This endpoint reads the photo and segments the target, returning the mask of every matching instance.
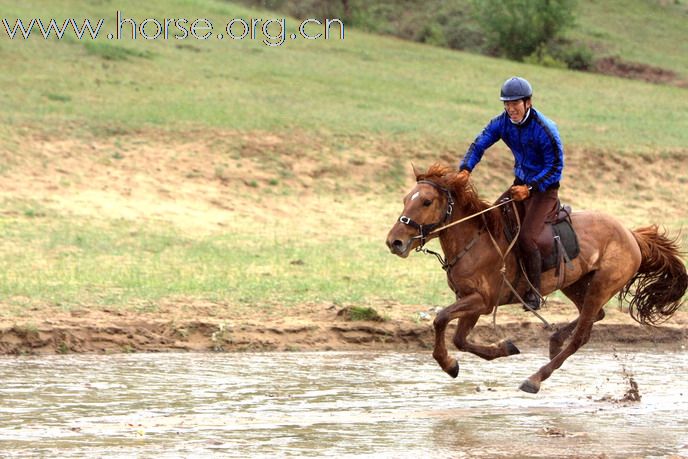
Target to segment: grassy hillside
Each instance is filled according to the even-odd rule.
[[[676,74],[672,76],[666,75],[663,81],[685,86],[688,80],[688,66],[685,22],[688,17],[688,3],[684,0],[575,0],[574,5],[575,23],[565,31],[564,38],[573,41],[573,48],[564,53],[560,43],[548,52],[563,61],[579,44],[590,50],[593,62],[588,62],[594,69],[596,60],[614,56],[624,62],[631,62],[658,67]],[[430,43],[480,54],[498,52],[491,48],[487,36],[490,32],[483,29],[476,15],[475,0],[376,0],[372,2],[350,0],[349,5],[349,21],[355,28],[395,36],[408,40]],[[341,2],[331,2],[288,0],[238,0],[244,5],[268,5],[285,13],[303,17],[341,17],[344,13]]]
[[[427,138],[464,147],[488,119],[501,109],[495,96],[502,81],[511,74],[525,75],[536,85],[536,104],[559,123],[566,141],[575,145],[629,150],[685,148],[687,137],[688,101],[682,89],[522,65],[348,31],[344,40],[294,40],[270,49],[258,40],[108,40],[44,40],[35,34],[30,40],[1,40],[2,96],[8,109],[3,112],[3,124],[13,126],[31,125],[43,129],[78,128],[100,133],[103,129],[130,128],[148,124],[170,128],[208,126],[235,129],[282,130],[297,129],[350,136],[376,134]],[[246,10],[226,3],[206,0],[195,2],[120,2],[117,6],[125,16],[137,19],[175,17],[207,17],[220,27],[229,18],[267,17],[271,13]],[[4,15],[10,18],[105,18],[105,30],[113,31],[115,6],[98,2],[44,2],[40,5],[19,6],[5,2]],[[290,19],[291,32],[298,23]]]
[[[654,0],[634,0],[630,1],[616,0],[605,1],[593,0],[579,1],[577,13],[578,17],[576,26],[569,34],[572,38],[596,44],[596,53],[600,55],[618,55],[625,60],[643,63],[671,70],[682,76],[684,80],[688,79],[688,43],[685,38],[688,31],[686,24],[688,20],[688,4],[683,0],[676,1]]]
[[[387,253],[383,237],[399,212],[402,193],[411,183],[409,162],[456,161],[487,120],[499,112],[498,87],[507,76],[520,73],[534,82],[537,106],[557,121],[567,146],[568,165],[564,198],[578,207],[594,207],[620,215],[629,226],[658,222],[675,231],[688,223],[686,210],[688,145],[688,100],[684,89],[512,63],[346,30],[345,40],[288,40],[282,47],[267,47],[259,40],[107,40],[86,41],[0,38],[0,94],[4,103],[0,128],[0,182],[1,216],[0,294],[3,314],[25,314],[42,305],[154,308],[163,297],[200,298],[235,307],[268,307],[276,303],[402,303],[443,304],[451,300],[443,274],[433,259],[398,260]],[[116,8],[139,22],[147,18],[208,18],[221,28],[228,18],[279,17],[276,13],[249,10],[218,0],[107,3],[98,1],[34,2],[29,6],[1,0],[3,15],[13,25],[15,18],[105,18],[105,33],[112,32]],[[509,183],[511,159],[503,147],[496,147],[474,175],[487,200]],[[297,21],[288,17],[289,32],[296,32]]]

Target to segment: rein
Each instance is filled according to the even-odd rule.
[[[514,295],[520,302],[520,303],[537,317],[544,323],[546,329],[551,329],[552,327],[538,312],[529,306],[519,294],[507,277],[506,270],[506,260],[508,255],[513,248],[520,234],[521,228],[521,223],[519,214],[513,199],[510,198],[504,202],[512,202],[513,209],[517,224],[517,231],[511,242],[503,253],[496,240],[489,230],[487,232],[497,252],[502,260],[502,266],[500,269],[500,273],[502,276],[502,287],[506,284]],[[494,308],[493,317],[493,326],[496,326],[496,312],[499,305],[498,303]],[[537,290],[536,294],[541,296]],[[499,298],[496,302],[499,303]],[[500,292],[502,289],[500,286]]]
[[[441,231],[445,229],[471,219],[494,209],[502,206],[510,202],[514,202],[512,198],[509,198],[498,204],[489,207],[479,212],[470,215],[456,221],[450,223],[439,228],[433,230],[427,235],[432,235]],[[417,236],[413,238],[418,238]]]
[[[417,182],[430,185],[447,194],[447,208],[443,219],[435,223],[424,225],[418,223],[403,214],[398,221],[419,230],[419,234],[410,239],[420,239],[420,244],[414,251],[433,255],[437,258],[448,277],[450,285],[455,290],[451,281],[450,271],[457,262],[470,251],[473,246],[478,242],[484,230],[488,233],[489,237],[502,260],[502,266],[499,271],[502,276],[502,286],[499,290],[506,284],[521,304],[542,321],[547,329],[553,328],[543,317],[528,305],[518,293],[507,277],[506,270],[506,258],[513,248],[520,234],[521,226],[520,217],[513,198],[507,198],[498,203],[480,211],[450,223],[446,224],[453,212],[454,200],[451,191],[429,180],[422,180]],[[484,225],[473,238],[466,245],[463,250],[450,261],[443,258],[441,254],[423,247],[429,237],[451,227],[482,215]],[[500,248],[496,240],[490,231],[483,214],[487,212],[500,207],[512,202],[517,223],[518,231],[504,253]],[[496,327],[496,316],[498,304],[494,306],[493,325]]]
[[[444,215],[444,219],[435,223],[423,225],[416,222],[409,217],[402,215],[398,218],[400,222],[413,227],[419,231],[419,235],[413,237],[410,239],[421,239],[421,250],[415,249],[420,252],[427,241],[428,237],[438,233],[446,229],[502,206],[513,201],[513,199],[509,198],[497,204],[448,224],[443,224],[450,219],[453,212],[454,200],[451,191],[429,180],[421,180],[416,183],[421,183],[428,184],[447,194],[447,208]]]

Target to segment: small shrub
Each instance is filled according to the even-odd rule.
[[[56,350],[58,354],[67,354],[71,351],[70,350],[67,344],[63,341],[59,343]]]
[[[555,40],[539,46],[534,53],[524,58],[524,62],[532,64],[542,65],[546,67],[563,68],[582,71],[589,70],[593,67],[594,57],[592,51],[587,47],[582,44],[573,43],[563,39],[561,40]]]
[[[583,45],[576,45],[570,44],[570,45],[563,47],[558,55],[560,60],[564,61],[569,69],[585,71],[593,68],[594,56],[592,51],[587,47]]]
[[[563,69],[567,68],[567,64],[553,56],[550,49],[546,46],[542,45],[532,54],[524,58],[523,61],[526,63],[544,66],[545,67],[555,68],[559,68]]]
[[[444,34],[443,28],[437,23],[428,23],[423,26],[420,31],[416,39],[416,40],[420,42],[425,43],[432,45],[444,47],[448,45],[447,39]]]
[[[352,321],[373,321],[382,322],[386,320],[373,308],[371,307],[354,306],[344,308],[338,312],[338,316],[342,316]]]
[[[453,1],[440,4],[442,5],[434,16],[434,20],[441,26],[446,44],[449,48],[468,51],[478,53],[483,53],[487,51],[487,45],[486,34],[479,24],[475,21],[475,10],[470,2],[466,3]]]
[[[536,52],[543,45],[555,39],[566,28],[573,24],[575,0],[473,0],[472,4],[476,10],[478,20],[488,36],[489,43],[497,49],[499,53],[511,59],[522,60]]]

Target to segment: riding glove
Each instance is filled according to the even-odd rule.
[[[530,194],[529,188],[525,185],[515,185],[510,188],[511,196],[514,201],[522,201],[528,198]]]

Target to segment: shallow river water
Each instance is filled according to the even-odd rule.
[[[446,458],[583,457],[688,457],[688,351],[647,348],[639,350],[584,349],[575,355],[533,395],[517,390],[519,383],[546,361],[542,348],[490,363],[461,353],[461,373],[455,381],[442,372],[429,353],[315,352],[282,353],[78,355],[0,358],[0,457],[335,457]],[[622,401],[633,379],[642,398],[639,402]]]

